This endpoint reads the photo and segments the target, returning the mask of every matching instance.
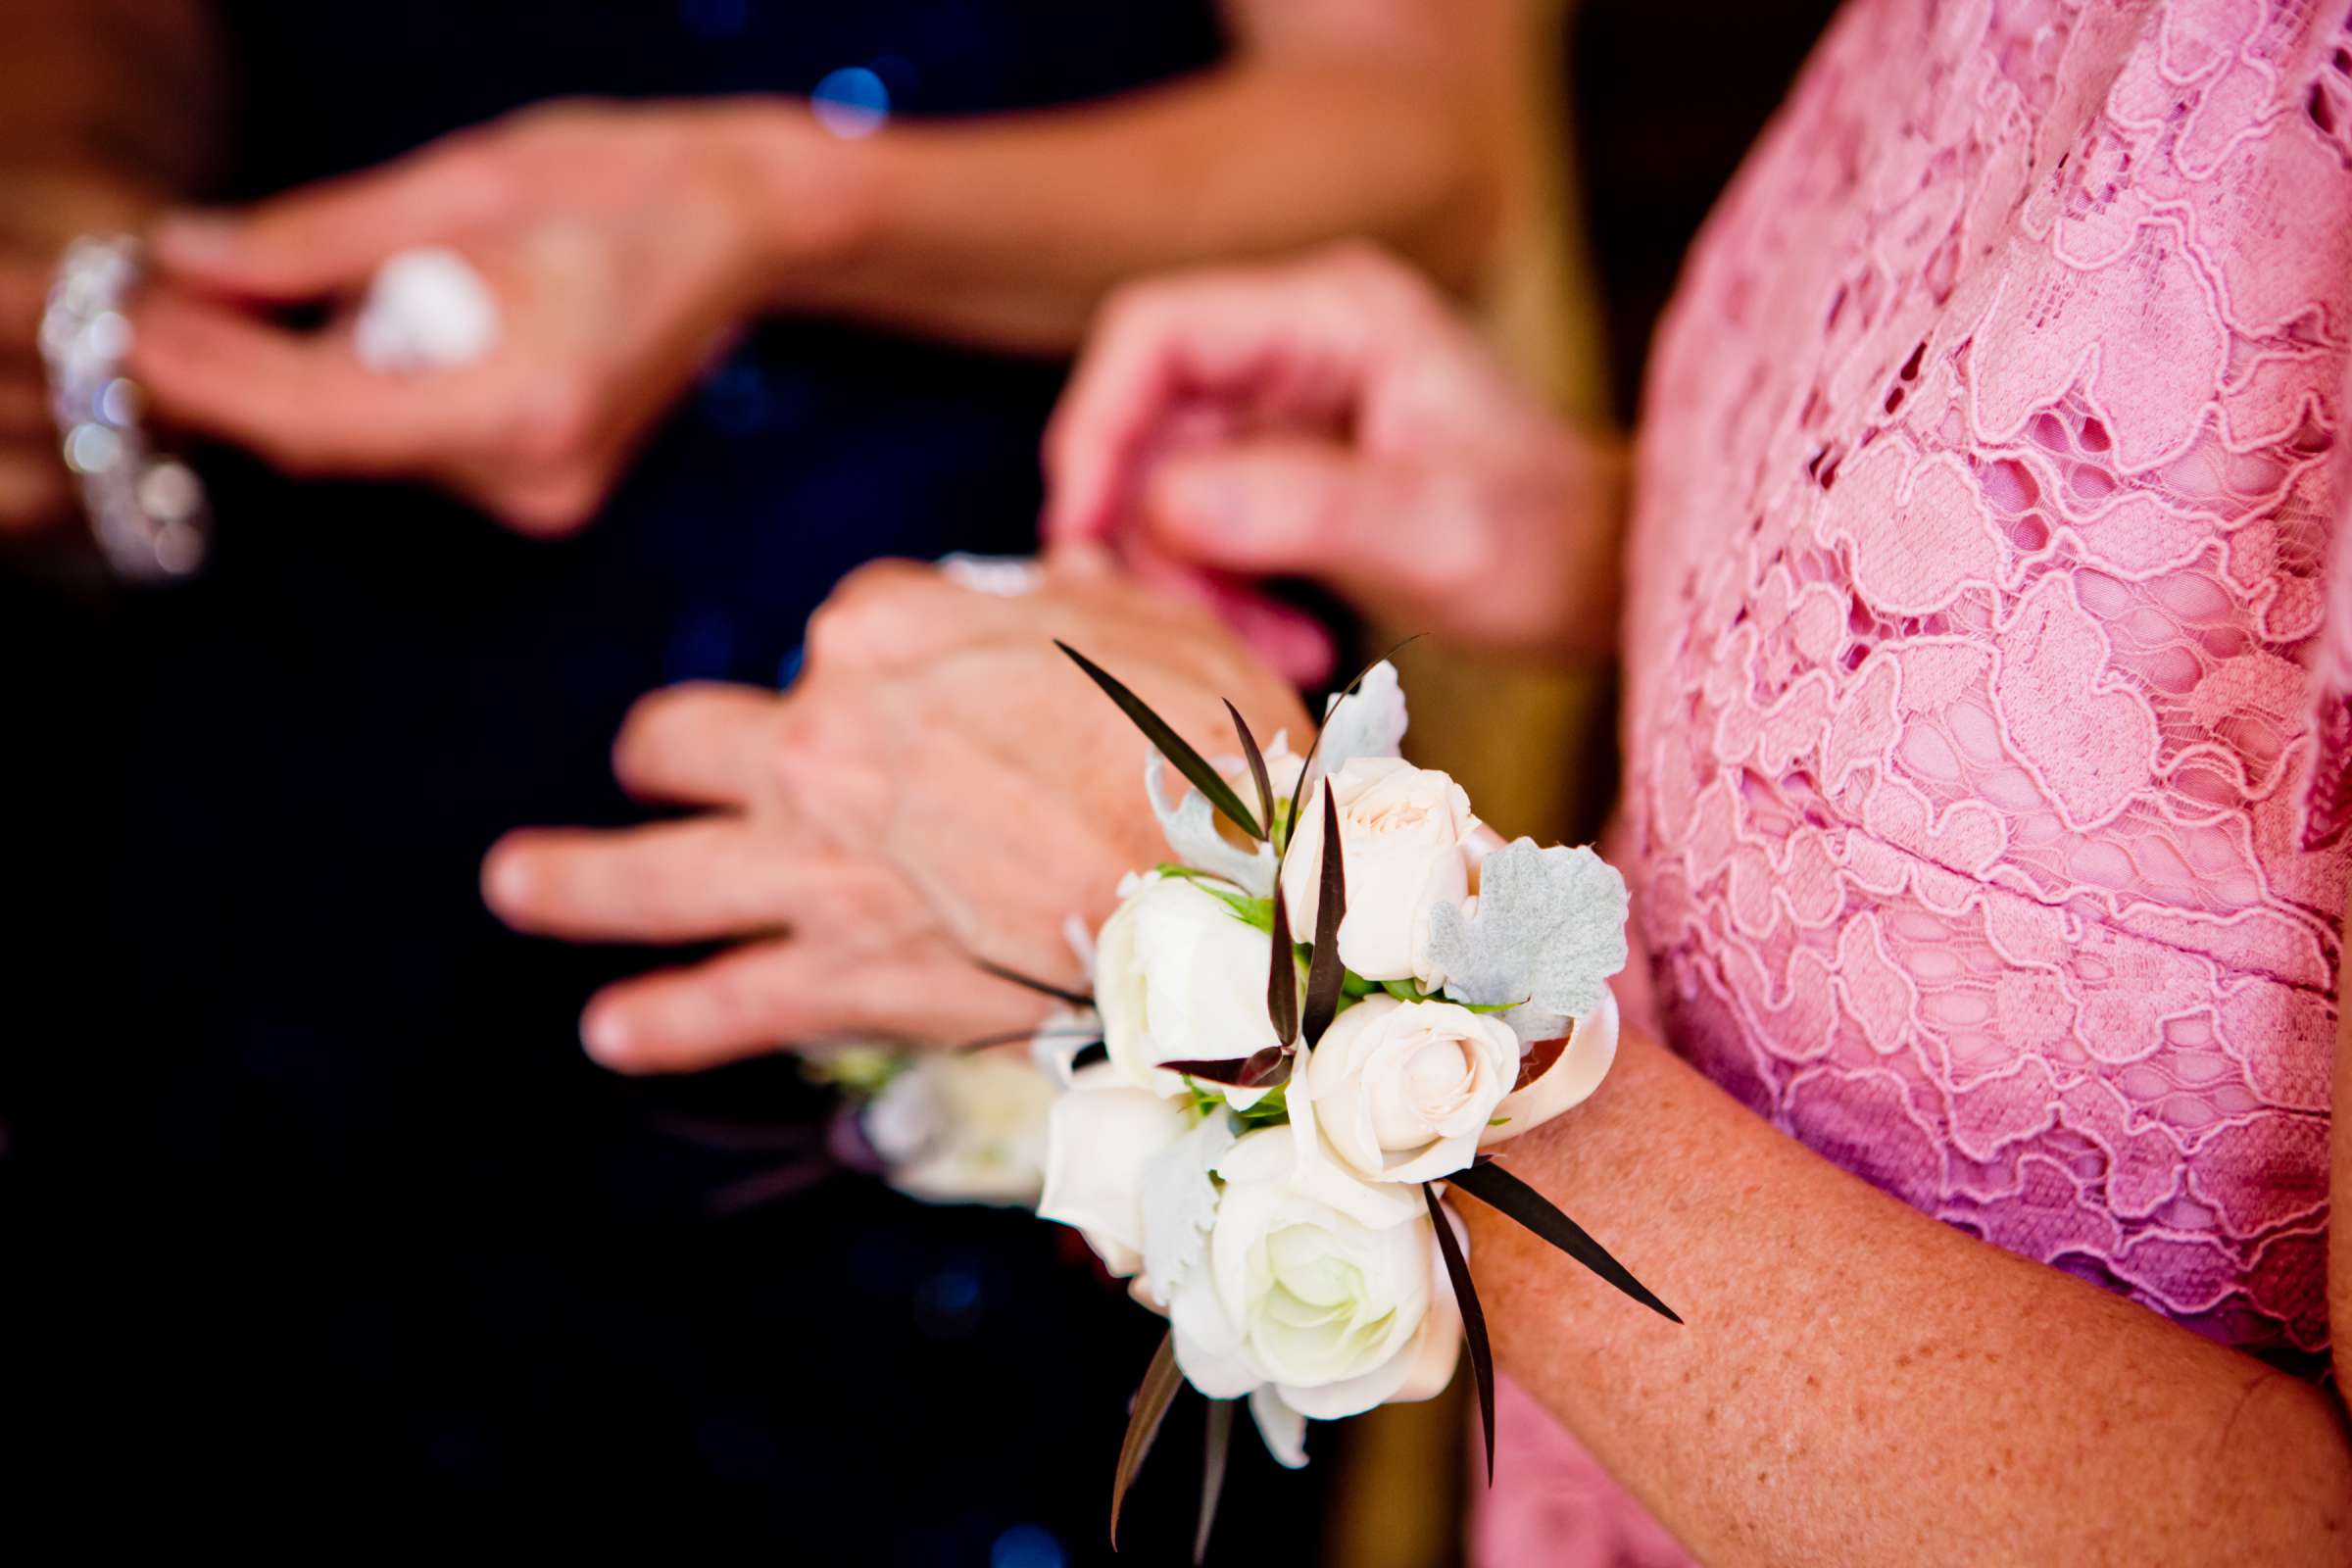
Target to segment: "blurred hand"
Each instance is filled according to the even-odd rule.
[[[889,562],[854,573],[810,623],[807,667],[790,692],[701,684],[657,693],[637,705],[614,747],[616,774],[634,794],[705,808],[702,815],[624,830],[524,830],[507,836],[484,862],[485,898],[516,929],[584,942],[737,942],[718,958],[616,984],[590,1002],[582,1032],[592,1054],[623,1071],[686,1070],[842,1034],[948,1042],[1031,1023],[1050,1004],[974,966],[975,956],[1067,987],[1084,984],[1061,931],[1071,915],[1099,924],[1124,872],[1156,863],[1167,853],[1142,791],[1147,743],[1050,640],[1059,636],[1119,675],[1208,755],[1239,751],[1220,699],[1231,698],[1262,738],[1306,724],[1296,697],[1197,608],[1171,603],[1111,573],[1100,552],[1080,549],[1054,564],[1041,592],[1013,599],[971,592],[923,567]]]
[[[1277,267],[1203,271],[1129,286],[1108,302],[1046,437],[1048,542],[1110,541],[1142,575],[1210,601],[1260,652],[1301,680],[1324,650],[1295,612],[1242,590],[1250,579],[1284,575],[1315,579],[1385,621],[1471,647],[1509,652],[1604,652],[1613,642],[1623,462],[1614,448],[1571,431],[1510,378],[1440,295],[1400,263],[1358,246]]]
[[[290,193],[239,215],[170,218],[152,236],[160,279],[135,316],[134,370],[165,417],[249,448],[292,473],[416,477],[441,483],[525,533],[562,533],[586,522],[616,478],[642,435],[760,299],[777,243],[774,212],[791,212],[812,237],[832,205],[813,183],[822,159],[792,157],[794,140],[822,134],[779,108],[719,103],[691,105],[561,104],[532,110],[444,139],[377,170]],[[478,364],[412,376],[375,373],[356,361],[348,329],[296,333],[251,309],[306,301],[355,302],[387,256],[422,244],[450,244],[470,259],[500,300],[500,344]]]

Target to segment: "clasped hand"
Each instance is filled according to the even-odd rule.
[[[582,1032],[599,1058],[632,1071],[691,1068],[841,1034],[950,1041],[1028,1024],[1046,1004],[975,967],[976,956],[1068,986],[1081,982],[1063,929],[1106,914],[1121,875],[1166,858],[1141,787],[1145,743],[1052,644],[1058,636],[1120,675],[1209,755],[1237,750],[1220,698],[1232,698],[1263,741],[1284,727],[1302,745],[1308,721],[1282,676],[1234,635],[1277,657],[1314,651],[1247,583],[1256,573],[1313,574],[1373,610],[1481,647],[1567,647],[1579,605],[1614,604],[1614,457],[1556,423],[1503,374],[1435,295],[1396,264],[1353,250],[1284,268],[1208,273],[1135,289],[1113,303],[1049,436],[1051,564],[1040,592],[1010,600],[971,592],[923,567],[888,563],[854,574],[810,624],[808,669],[788,694],[703,685],[655,694],[638,706],[614,751],[619,778],[639,795],[703,808],[684,820],[614,832],[535,830],[510,836],[484,869],[491,906],[517,928],[581,941],[740,942],[717,959],[622,983],[590,1003]],[[1102,540],[1120,544],[1129,571],[1116,569]]]

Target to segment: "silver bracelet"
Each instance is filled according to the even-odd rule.
[[[131,341],[131,327],[122,308],[141,271],[138,243],[128,235],[78,237],[66,250],[52,282],[40,325],[40,343],[65,463],[75,475],[94,537],[117,575],[138,582],[186,576],[202,564],[212,522],[202,484],[187,465],[152,449],[141,423],[138,388],[122,373]]]

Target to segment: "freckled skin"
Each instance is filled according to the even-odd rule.
[[[1457,1204],[1473,1233],[1474,1269],[1500,1369],[1532,1391],[1706,1564],[1786,1565],[2305,1563],[2352,1562],[2352,1447],[2335,1398],[2056,1270],[2017,1257],[1914,1211],[1787,1139],[1650,1040],[1628,1030],[1612,1077],[1594,1099],[1508,1147],[1512,1168],[1579,1219],[1688,1320],[1681,1328],[1643,1310],[1476,1200]]]

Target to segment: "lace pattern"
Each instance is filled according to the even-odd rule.
[[[1663,1028],[1676,1047],[1781,1128],[1915,1205],[2009,1249],[2093,1278],[2228,1343],[2296,1360],[2324,1351],[2328,1087],[2352,709],[2312,676],[2328,649],[2325,569],[2346,484],[2336,463],[2352,315],[2352,19],[2343,3],[2115,5],[1885,2],[1848,8],[1703,235],[1662,335],[1647,396],[1628,649],[1626,844]]]

